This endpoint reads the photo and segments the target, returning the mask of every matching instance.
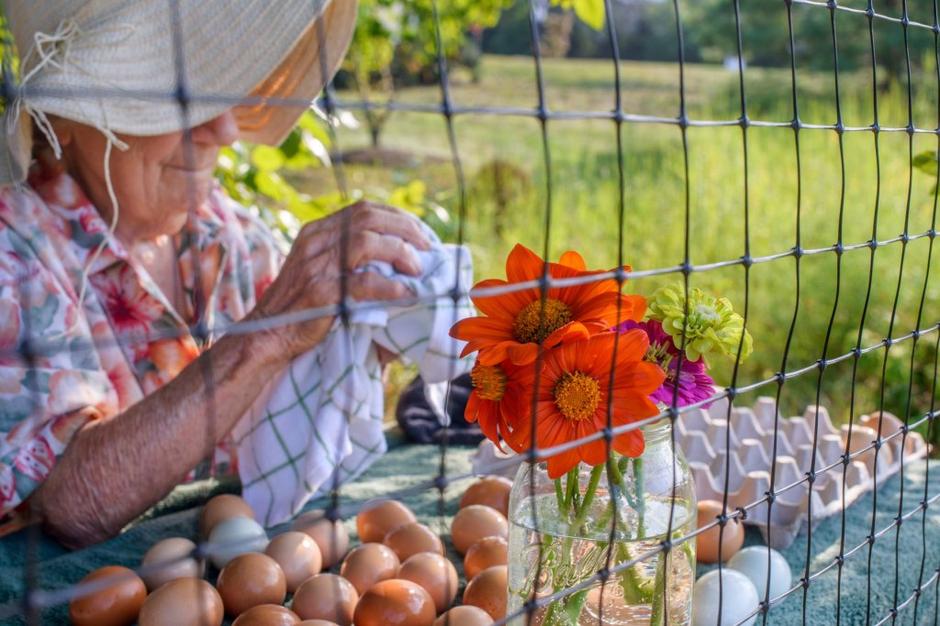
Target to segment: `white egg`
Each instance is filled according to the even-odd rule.
[[[758,608],[759,601],[757,591],[749,578],[740,572],[726,567],[720,572],[721,588],[721,618],[719,623],[719,571],[715,570],[708,572],[698,579],[693,588],[692,626],[729,626],[739,624],[743,626],[750,626],[756,621],[756,614],[741,622]]]
[[[268,544],[268,538],[264,529],[255,520],[244,517],[233,517],[216,524],[209,537],[209,556],[215,566],[220,569],[236,556],[250,552],[263,552]]]
[[[787,591],[791,587],[792,579],[791,569],[782,554],[775,550],[764,546],[753,546],[742,549],[728,561],[727,566],[744,574],[752,581],[760,598],[764,598],[767,588],[768,558],[768,550],[770,554],[770,582],[769,597],[772,599]]]

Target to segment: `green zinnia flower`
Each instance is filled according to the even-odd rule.
[[[688,359],[695,361],[702,357],[708,359],[711,355],[718,354],[735,358],[743,332],[742,361],[752,352],[752,337],[744,328],[744,319],[735,312],[729,300],[712,296],[697,288],[689,289],[688,319],[684,322],[685,312],[684,287],[680,282],[657,290],[649,301],[648,317],[660,321],[664,330],[671,336],[677,348],[682,345],[682,336],[685,329],[685,352]]]

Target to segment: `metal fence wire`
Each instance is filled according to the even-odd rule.
[[[531,56],[538,101],[534,108],[499,106],[462,106],[452,95],[436,0],[434,10],[440,101],[435,104],[343,100],[329,86],[317,103],[333,121],[337,112],[382,109],[443,118],[457,187],[457,243],[464,244],[471,213],[455,120],[483,116],[514,116],[538,120],[544,181],[543,258],[550,258],[550,236],[557,211],[550,134],[552,126],[571,120],[607,120],[616,142],[618,197],[612,202],[617,214],[618,267],[624,267],[625,233],[628,213],[625,126],[654,125],[674,128],[681,140],[684,207],[682,224],[683,252],[673,265],[632,271],[616,270],[587,278],[551,279],[546,270],[540,280],[471,292],[470,285],[455,284],[451,290],[423,299],[429,306],[439,299],[457,300],[466,295],[492,295],[537,287],[545,298],[549,287],[612,279],[619,281],[666,275],[679,276],[687,293],[693,274],[740,267],[745,327],[751,310],[752,270],[765,263],[794,274],[793,311],[777,373],[751,381],[740,376],[742,343],[738,348],[729,386],[706,401],[681,407],[675,403],[656,417],[614,428],[608,407],[608,429],[549,449],[529,449],[527,459],[533,463],[590,441],[605,440],[609,449],[614,436],[666,418],[673,423],[683,414],[725,397],[728,401],[724,442],[713,442],[731,452],[735,403],[757,391],[772,393],[778,407],[787,382],[799,377],[815,378],[817,407],[832,366],[842,363],[851,368],[850,417],[856,414],[856,388],[860,385],[876,386],[883,410],[890,352],[902,344],[910,345],[905,425],[898,431],[883,430],[880,417],[877,438],[864,448],[851,450],[847,440],[842,457],[826,466],[816,466],[820,410],[815,411],[812,461],[800,480],[782,485],[774,462],[770,464],[770,488],[762,497],[738,509],[728,505],[730,463],[725,465],[722,515],[708,526],[667,541],[627,562],[612,565],[611,541],[605,565],[591,579],[549,595],[531,598],[521,611],[496,623],[531,619],[538,609],[687,542],[710,527],[721,526],[763,508],[769,515],[782,493],[808,487],[808,524],[805,563],[794,585],[784,593],[770,598],[770,587],[758,590],[762,600],[754,613],[760,623],[774,622],[774,609],[790,596],[802,596],[802,624],[847,623],[841,611],[847,571],[865,572],[867,599],[864,624],[937,622],[940,552],[928,545],[927,530],[940,492],[932,491],[929,457],[922,492],[906,493],[902,456],[901,492],[896,515],[887,526],[876,524],[877,488],[873,491],[870,530],[858,545],[847,541],[844,497],[838,550],[813,551],[812,485],[826,472],[841,473],[841,491],[845,495],[847,470],[852,460],[873,451],[876,469],[882,446],[895,439],[905,442],[912,429],[926,425],[930,440],[939,410],[936,405],[937,359],[927,366],[931,380],[929,411],[911,415],[916,346],[923,341],[940,349],[940,317],[928,305],[937,215],[937,190],[933,189],[930,228],[917,233],[909,231],[916,134],[934,134],[940,150],[940,105],[935,128],[917,127],[914,120],[914,89],[909,39],[914,32],[933,38],[933,61],[940,61],[940,14],[935,0],[930,23],[911,19],[906,1],[900,2],[900,15],[878,11],[873,0],[853,6],[813,0],[766,0],[766,4],[785,8],[792,115],[787,119],[754,119],[750,113],[747,88],[741,0],[727,0],[734,23],[739,114],[733,119],[692,119],[687,111],[685,3],[671,0],[678,67],[678,109],[674,114],[642,115],[624,108],[621,62],[613,0],[605,0],[606,33],[612,52],[613,83],[609,110],[554,111],[547,95],[535,0],[529,5]],[[693,263],[692,212],[689,129],[698,127],[739,127],[742,164],[740,198],[743,254],[704,264]],[[792,134],[795,167],[779,173],[796,181],[795,237],[773,253],[757,257],[752,250],[753,132],[760,127]],[[838,144],[840,177],[831,183],[839,189],[837,242],[821,248],[805,248],[802,227],[805,150],[800,147],[806,133],[829,133]],[[828,12],[835,107],[831,123],[808,123],[801,120],[798,93],[798,34],[794,28],[794,10]],[[20,84],[6,65],[1,93],[5,107],[22,98],[44,95],[176,101],[182,126],[189,129],[189,108],[196,102],[308,106],[310,102],[191,92],[188,87],[178,0],[169,0],[174,19],[166,28],[176,47],[177,86],[171,93],[92,90],[53,94]],[[819,337],[819,358],[811,362],[791,362],[790,351],[801,310],[801,270],[808,257],[832,258],[835,292],[825,334]],[[873,119],[861,126],[848,126],[840,97],[840,25],[851,21],[867,23]],[[844,238],[847,178],[856,173],[847,172],[845,141],[849,133],[870,133],[876,170],[871,239],[853,242]],[[880,27],[896,29],[903,35],[907,124],[899,127],[886,127],[879,116],[879,67],[876,42]],[[0,607],[0,618],[40,623],[42,611],[64,603],[103,582],[58,589],[41,589],[37,572],[39,529],[31,528],[24,577],[27,594]],[[886,135],[907,136],[907,193],[904,199],[904,228],[900,234],[879,232],[879,214],[887,209],[881,191],[882,144]],[[831,357],[832,335],[844,287],[842,273],[846,255],[868,255],[867,286],[853,349]],[[202,321],[190,330],[196,337],[255,333],[326,316],[338,316],[346,333],[352,312],[385,304],[351,301],[344,276],[340,304],[286,315],[209,327]],[[868,341],[865,332],[871,310],[877,258],[888,247],[901,251],[886,337],[880,341]],[[913,328],[898,328],[898,314],[908,246],[926,238],[927,260]],[[445,489],[471,474],[447,474],[449,448],[446,435],[440,445],[438,471],[421,482],[385,495],[396,499],[430,490],[439,491],[439,514],[446,515]],[[835,606],[810,603],[809,592],[820,577],[836,576]],[[346,519],[357,513],[357,505],[344,501],[342,485],[333,484],[329,516]],[[919,563],[901,562],[901,532],[920,534],[922,546]],[[872,569],[874,545],[894,541],[894,566],[885,572]],[[28,340],[14,356],[28,362],[58,347]],[[893,601],[886,612],[872,605],[872,588],[890,586]],[[859,380],[859,362],[882,359],[878,380]],[[341,158],[332,165],[337,188],[346,195],[348,186]],[[917,572],[914,588],[900,584],[902,570]],[[211,395],[211,360],[206,359],[202,370]],[[772,459],[776,459],[780,423],[775,420]],[[673,537],[675,502],[664,537]],[[940,103],[940,64],[936,64],[935,89]],[[214,547],[203,542],[196,553],[204,555]],[[335,149],[339,151],[337,128],[330,126]],[[495,472],[511,461],[496,461],[489,469]],[[194,162],[189,135],[186,160]],[[349,239],[349,222],[344,225],[343,243]],[[7,41],[3,59],[14,56]],[[675,428],[671,428],[671,447],[676,450]],[[540,527],[533,507],[532,527]],[[319,51],[322,64],[330,56]]]

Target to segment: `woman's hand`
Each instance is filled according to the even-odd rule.
[[[225,335],[165,386],[111,419],[90,421],[76,434],[42,486],[31,499],[31,505],[50,533],[69,546],[78,547],[109,538],[184,480],[187,472],[209,454],[256,399],[263,384],[276,376],[290,358],[314,346],[328,332],[334,316],[299,322],[244,336]],[[347,271],[374,260],[389,261],[399,272],[421,273],[417,257],[404,240],[423,250],[430,246],[415,219],[398,210],[364,201],[303,228],[279,275],[249,317],[255,319],[339,303],[340,293],[340,259],[345,258]],[[348,295],[358,301],[408,297],[406,287],[371,272],[347,275]],[[340,248],[345,242],[347,254],[341,257]],[[345,227],[349,237],[340,237]]]
[[[300,232],[277,278],[266,291],[255,309],[246,319],[255,320],[313,308],[339,304],[342,292],[342,274],[346,274],[347,296],[358,301],[400,299],[413,294],[400,283],[371,272],[351,273],[371,261],[386,261],[400,272],[418,276],[421,271],[420,263],[411,246],[425,251],[430,246],[416,218],[398,209],[362,200],[324,219],[307,224]],[[317,345],[330,329],[335,316],[325,316],[313,320],[282,325],[264,332],[258,345],[266,357],[285,362]]]

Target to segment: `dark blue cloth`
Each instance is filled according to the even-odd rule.
[[[400,396],[396,409],[396,420],[408,440],[413,443],[434,444],[442,443],[445,437],[447,443],[457,445],[477,445],[484,437],[477,424],[467,422],[463,415],[472,386],[469,374],[465,374],[452,381],[447,403],[447,412],[450,418],[450,426],[446,428],[442,427],[437,417],[428,404],[424,391],[424,383],[420,376],[411,382]]]

